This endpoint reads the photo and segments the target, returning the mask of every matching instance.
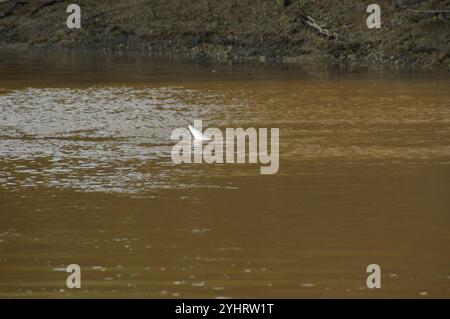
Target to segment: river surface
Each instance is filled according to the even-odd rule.
[[[108,56],[89,54],[2,52],[0,56],[0,297],[59,298],[132,298],[343,297],[450,297],[450,76],[426,73],[344,71],[328,68],[303,68],[213,65],[201,65],[128,56]],[[170,153],[175,142],[170,139],[172,130],[192,124],[194,119],[203,119],[203,128],[280,128],[280,162],[277,174],[261,175],[257,164],[173,164]],[[81,289],[67,289],[65,268],[71,263],[81,266]],[[381,289],[367,289],[367,265],[378,264],[381,268]]]

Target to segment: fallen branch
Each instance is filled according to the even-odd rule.
[[[301,11],[299,9],[298,14],[298,15],[304,24],[316,30],[321,34],[326,36],[329,38],[339,39],[343,39],[343,37],[338,35],[336,32],[330,32],[329,30],[322,27],[318,24],[314,18],[305,14]]]

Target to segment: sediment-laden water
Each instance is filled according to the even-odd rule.
[[[432,74],[341,72],[324,69],[293,69],[189,64],[132,57],[54,54],[3,54],[0,63],[0,297],[353,297],[450,297],[450,78]],[[170,139],[172,130],[192,124],[194,119],[202,119],[204,127],[280,128],[280,166],[277,175],[260,175],[258,165],[232,164],[173,164],[170,153],[175,142]],[[78,263],[82,270],[82,288],[69,290],[66,286],[65,266]],[[382,267],[382,289],[370,290],[366,287],[366,266],[374,263]]]

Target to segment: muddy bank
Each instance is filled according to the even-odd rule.
[[[242,61],[300,63],[307,61],[329,61],[341,64],[377,66],[390,65],[415,69],[439,69],[450,70],[450,1],[431,0],[427,1],[410,0],[380,1],[382,29],[368,29],[366,23],[366,7],[374,1],[355,1],[345,0],[337,1],[313,0],[287,1],[263,0],[244,1],[230,0],[152,0],[105,1],[80,0],[75,2],[81,6],[82,29],[69,30],[66,25],[68,1],[36,1],[0,1],[0,47],[47,47],[137,51],[150,55],[172,55],[187,58],[226,61]],[[311,17],[327,34],[305,23],[306,17]]]

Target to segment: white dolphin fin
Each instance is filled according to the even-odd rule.
[[[188,127],[191,133],[196,141],[206,141],[210,139],[207,137],[200,131],[190,125],[188,125]]]

